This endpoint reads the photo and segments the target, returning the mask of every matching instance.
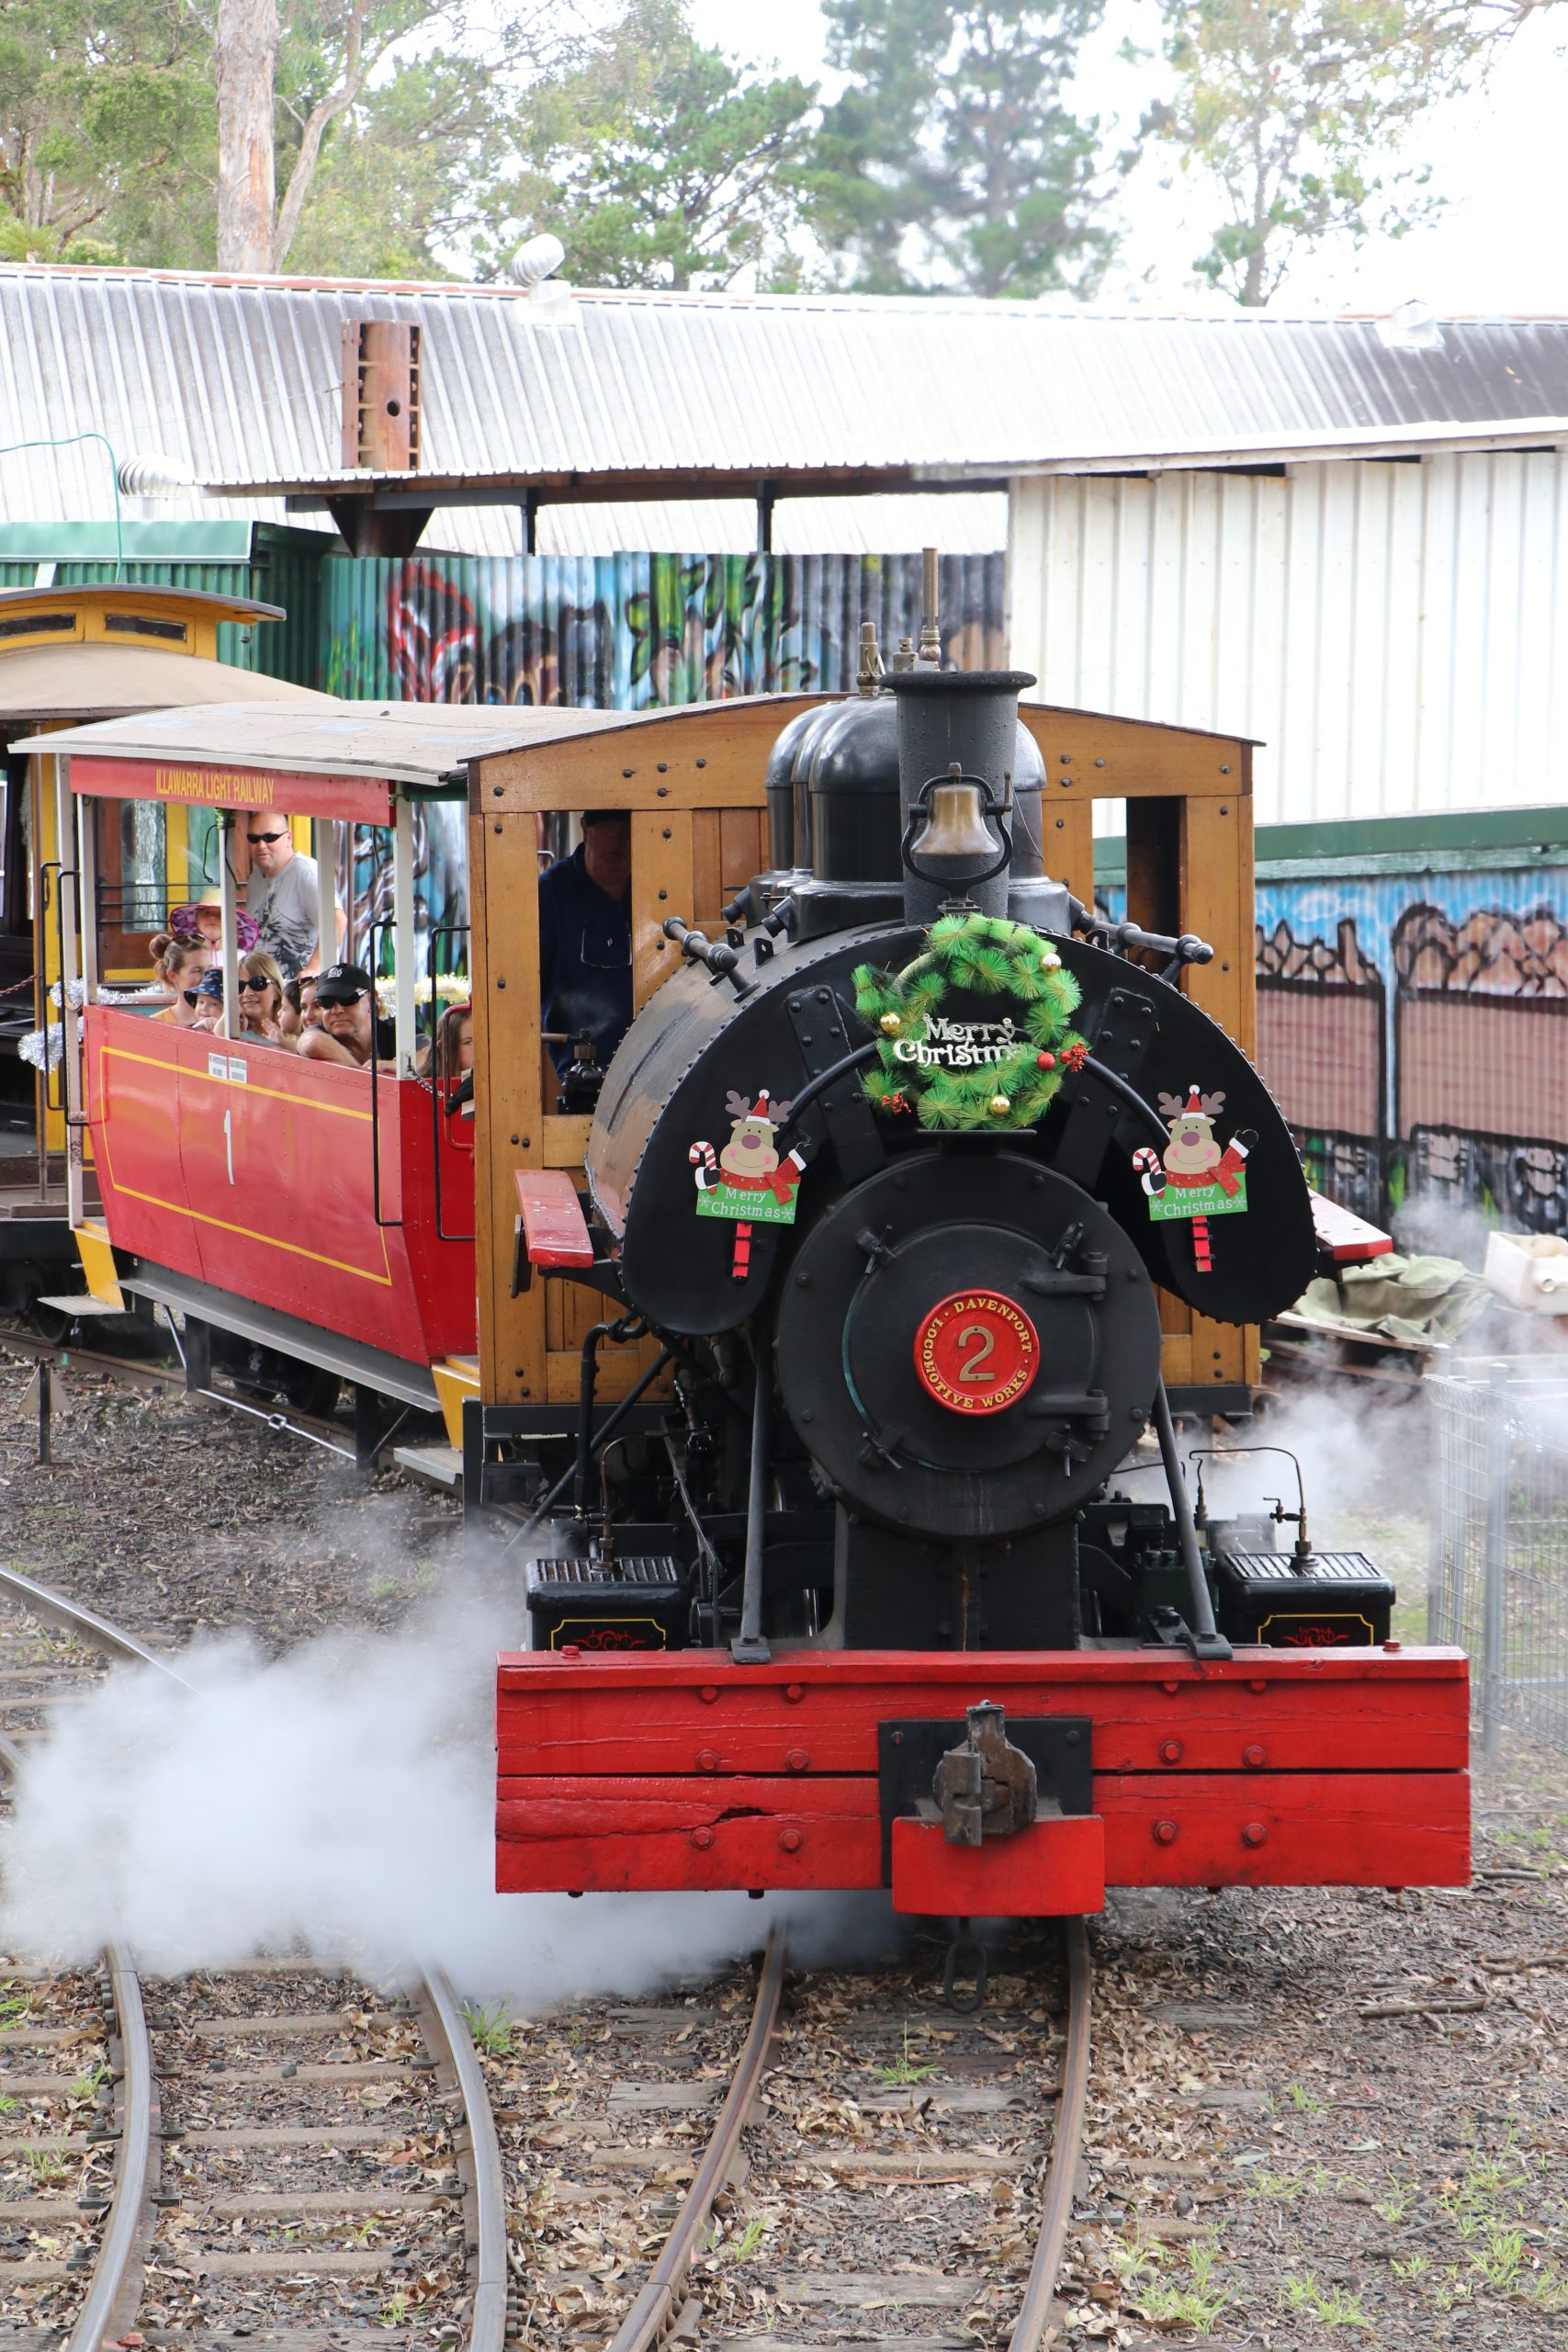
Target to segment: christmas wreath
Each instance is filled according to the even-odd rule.
[[[1024,1129],[1035,1124],[1054,1099],[1066,1071],[1080,1069],[1089,1048],[1067,1024],[1080,1000],[1079,988],[1047,939],[1026,925],[972,912],[942,916],[930,929],[926,952],[897,975],[863,965],[853,974],[857,1011],[879,1034],[878,1066],[868,1070],[862,1083],[873,1108],[890,1114],[912,1110],[923,1126],[951,1129]],[[1011,1000],[1018,1012],[1000,1021],[985,1018],[998,1008],[982,1005],[956,1019],[951,1018],[953,996]],[[953,1043],[980,1032],[983,1043]]]

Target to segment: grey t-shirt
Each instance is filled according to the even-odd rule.
[[[287,978],[295,977],[315,950],[319,933],[318,867],[315,859],[298,851],[270,881],[258,871],[252,871],[246,885],[246,908],[259,928],[259,946],[274,956]]]

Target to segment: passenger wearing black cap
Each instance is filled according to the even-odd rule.
[[[628,813],[618,809],[584,812],[581,845],[541,876],[539,886],[541,1005],[544,1030],[570,1036],[591,1031],[600,1065],[606,1065],[633,1016],[630,891],[631,831]],[[549,1047],[558,1071],[571,1060],[570,1044]]]
[[[329,965],[320,975],[315,994],[322,1026],[302,1030],[297,1049],[302,1057],[364,1068],[373,1058],[389,1065],[395,1064],[395,1023],[376,1014],[372,976],[357,964]]]

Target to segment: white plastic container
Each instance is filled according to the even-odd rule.
[[[1547,1315],[1568,1315],[1568,1241],[1559,1237],[1493,1232],[1488,1237],[1483,1279],[1495,1293],[1520,1310]]]

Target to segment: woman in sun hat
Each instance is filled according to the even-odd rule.
[[[170,909],[169,928],[177,938],[204,940],[216,950],[221,935],[221,896],[216,887],[204,891],[198,899]],[[255,947],[259,934],[256,923],[243,908],[236,907],[235,913],[237,945],[242,956]]]

